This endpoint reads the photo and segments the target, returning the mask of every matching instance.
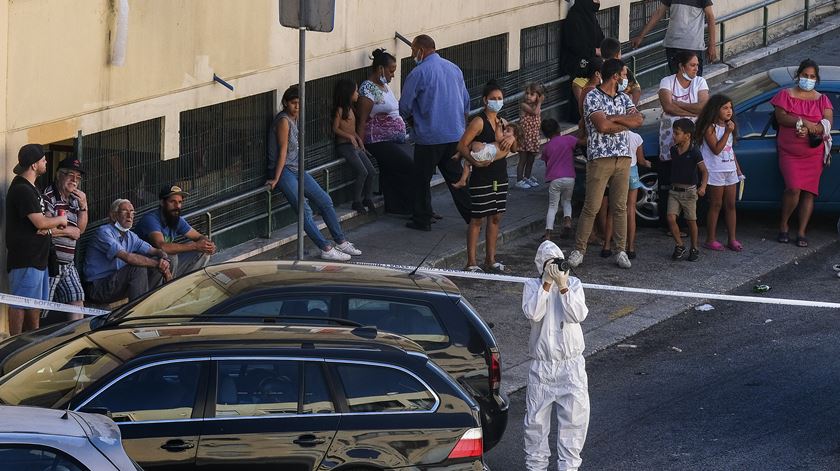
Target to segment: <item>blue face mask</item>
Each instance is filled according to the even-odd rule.
[[[814,89],[816,84],[816,79],[811,79],[800,77],[798,83],[799,88],[805,91],[810,91]]]
[[[617,90],[619,92],[623,92],[627,89],[629,82],[627,78],[623,78],[621,82],[618,83]]]
[[[419,56],[414,56],[413,58],[416,65],[420,65],[423,61],[424,59],[422,55],[422,52],[421,52],[417,55]]]
[[[380,83],[384,85],[389,83],[391,81],[388,79],[383,75],[381,75],[379,79]]]
[[[503,100],[488,100],[487,102],[487,106],[490,111],[498,113],[501,110],[503,106]]]

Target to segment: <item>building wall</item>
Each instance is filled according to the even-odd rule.
[[[129,0],[127,45],[124,66],[109,66],[111,38],[115,38],[118,0],[4,0],[0,2],[0,36],[9,39],[0,42],[0,188],[6,189],[19,147],[28,142],[49,143],[71,138],[79,132],[89,134],[154,118],[164,117],[163,159],[171,159],[179,156],[179,112],[273,90],[281,91],[298,80],[298,31],[280,26],[278,0]],[[563,19],[569,4],[564,0],[425,0],[418,2],[387,0],[338,0],[334,32],[307,34],[307,80],[366,66],[371,49],[383,46],[400,58],[410,55],[410,48],[394,38],[395,30],[409,38],[421,33],[430,34],[441,48],[508,32],[508,69],[519,69],[520,29]],[[630,0],[602,0],[602,9],[620,6],[619,40],[628,41]],[[718,16],[744,6],[744,0],[716,0],[715,7]],[[783,0],[772,12],[781,14],[801,6],[801,0]],[[732,30],[761,22],[760,13],[741,20]],[[214,73],[234,85],[233,92],[212,81]],[[4,272],[0,276],[0,289],[6,290]],[[5,254],[0,251],[0,266],[4,266]],[[392,82],[398,90],[400,77]]]

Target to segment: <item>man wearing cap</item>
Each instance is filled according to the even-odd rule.
[[[46,173],[47,167],[45,152],[42,146],[37,144],[27,144],[20,149],[18,156],[18,163],[13,170],[16,175],[10,184],[6,199],[6,224],[7,268],[9,275],[10,294],[38,300],[49,300],[49,280],[48,265],[52,231],[68,224],[66,216],[49,217],[44,214],[45,206],[44,200],[35,185],[36,178]],[[9,334],[14,335],[39,328],[40,310],[15,306],[9,306]]]
[[[211,256],[216,250],[215,245],[210,239],[191,227],[181,214],[184,198],[190,194],[184,191],[178,186],[165,186],[159,194],[160,202],[160,209],[144,215],[134,230],[142,239],[155,247],[164,251],[169,255],[172,275],[176,278],[207,265]],[[184,242],[175,242],[182,237],[188,240]]]
[[[87,248],[84,271],[86,293],[88,300],[102,304],[114,302],[126,297],[131,301],[172,278],[168,256],[164,251],[153,247],[138,237],[131,229],[135,214],[133,204],[128,199],[117,199],[110,205],[110,223],[99,227]]]
[[[51,217],[63,212],[68,222],[66,227],[52,230],[52,242],[55,248],[59,274],[50,278],[49,299],[58,302],[80,306],[84,304],[84,292],[79,274],[74,263],[77,242],[86,228],[88,221],[87,202],[86,195],[79,188],[84,172],[78,159],[72,156],[66,158],[59,163],[55,181],[44,190],[44,197],[46,205],[46,214]],[[82,314],[69,314],[68,321],[82,318]]]

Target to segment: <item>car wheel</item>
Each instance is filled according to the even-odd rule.
[[[640,182],[642,187],[638,189],[635,211],[639,224],[646,226],[656,226],[659,222],[659,195],[658,174],[655,172],[649,172],[640,176]]]

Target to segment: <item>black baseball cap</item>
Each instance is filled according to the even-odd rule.
[[[13,172],[17,175],[19,175],[26,171],[28,167],[42,159],[45,155],[45,149],[39,144],[26,144],[19,150],[18,159],[18,164],[14,167]]]
[[[159,199],[163,200],[175,195],[180,195],[184,197],[189,196],[189,193],[182,190],[182,188],[176,185],[170,185],[162,188],[159,194]]]
[[[64,169],[76,171],[84,175],[85,173],[81,166],[81,161],[77,157],[73,156],[69,156],[61,161],[58,165],[58,169]]]

